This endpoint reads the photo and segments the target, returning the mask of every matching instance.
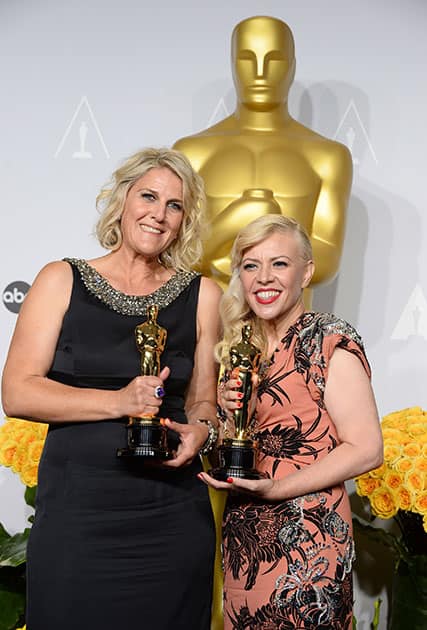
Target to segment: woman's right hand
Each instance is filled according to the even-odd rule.
[[[168,378],[170,371],[169,367],[164,367],[158,376],[139,376],[133,379],[128,385],[117,392],[118,396],[118,406],[119,410],[118,417],[127,416],[137,417],[146,416],[154,416],[158,414],[162,401],[162,397],[156,396],[156,388],[160,387],[164,389],[164,381]]]
[[[233,420],[233,414],[234,410],[241,408],[242,404],[243,393],[239,389],[242,385],[241,381],[238,377],[238,370],[236,369],[230,373],[230,379],[221,382],[218,387],[218,403],[229,420]]]
[[[243,404],[242,382],[239,378],[239,370],[236,368],[230,372],[230,378],[219,384],[217,396],[218,403],[225,414],[227,420],[226,427],[228,433],[234,433],[234,427],[233,423],[234,419],[234,411],[242,408]],[[256,392],[257,390],[259,379],[257,374],[252,374],[252,392],[251,399],[245,403],[248,405],[248,417],[251,418],[255,412],[257,396]]]

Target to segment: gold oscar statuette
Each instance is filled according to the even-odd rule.
[[[344,238],[346,211],[352,180],[352,159],[347,147],[336,141],[322,136],[293,118],[288,110],[288,95],[295,75],[296,63],[293,35],[288,25],[280,19],[267,16],[252,16],[238,23],[233,30],[231,41],[231,58],[237,105],[235,111],[209,128],[177,141],[173,147],[184,153],[204,180],[207,198],[207,208],[211,225],[211,235],[204,245],[202,272],[225,287],[230,279],[230,252],[232,243],[241,227],[258,217],[266,214],[279,213],[293,218],[305,227],[311,239],[316,267],[311,285],[331,281],[338,271]],[[306,306],[311,306],[312,291],[311,286],[303,292]]]
[[[129,417],[126,427],[127,435],[127,448],[118,448],[117,457],[147,457],[161,459],[168,459],[170,455],[167,443],[167,437],[166,428],[160,423],[160,419],[155,415],[143,415],[135,417]],[[158,307],[153,304],[147,307],[147,320],[135,327],[135,338],[136,346],[140,354],[141,376],[158,376],[160,372],[160,357],[165,347],[168,331],[157,323]],[[164,394],[163,388],[159,387],[155,390],[159,392],[159,397]]]
[[[218,449],[219,461],[219,467],[211,470],[210,473],[214,478],[225,481],[229,476],[248,479],[259,479],[267,475],[256,470],[254,465],[257,446],[256,442],[249,437],[250,409],[253,396],[253,375],[258,372],[261,355],[260,351],[251,341],[253,327],[249,324],[245,324],[242,329],[242,339],[235,345],[231,346],[229,354],[232,378],[240,381],[241,385],[238,389],[243,395],[240,400],[242,404],[240,408],[234,410],[233,414],[235,434],[235,438],[225,438]]]

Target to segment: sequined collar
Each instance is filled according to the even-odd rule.
[[[193,271],[179,271],[160,287],[151,294],[140,296],[128,295],[119,291],[112,287],[108,281],[83,259],[70,258],[66,257],[63,260],[76,267],[87,290],[111,309],[123,315],[136,316],[144,316],[149,305],[156,304],[159,309],[165,308],[175,300],[178,296],[191,282],[199,274]]]

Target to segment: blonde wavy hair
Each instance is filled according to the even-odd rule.
[[[103,188],[97,197],[96,203],[100,216],[95,229],[97,237],[102,247],[113,251],[119,249],[122,243],[121,218],[128,192],[135,182],[151,169],[156,168],[168,168],[181,179],[183,186],[183,219],[177,239],[163,252],[159,256],[160,262],[166,267],[184,270],[189,270],[195,267],[202,257],[202,242],[205,237],[206,223],[206,200],[203,180],[194,170],[186,156],[176,150],[165,148],[147,148],[138,152],[126,160],[121,167],[114,172],[109,183]]]
[[[232,272],[229,284],[223,295],[220,306],[220,311],[224,333],[224,337],[217,345],[215,351],[217,359],[223,364],[225,368],[229,368],[229,351],[231,346],[239,342],[243,325],[249,323],[252,327],[252,342],[261,350],[263,359],[267,359],[267,340],[262,323],[253,312],[246,301],[240,277],[240,268],[244,253],[250,248],[260,243],[274,233],[292,233],[298,240],[301,247],[301,258],[306,262],[313,261],[313,254],[310,239],[304,227],[291,218],[275,214],[267,214],[256,219],[240,230],[235,239],[231,253],[231,268]]]

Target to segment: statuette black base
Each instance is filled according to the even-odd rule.
[[[127,435],[127,447],[118,449],[117,456],[121,458],[153,458],[161,460],[172,459],[172,454],[168,448],[167,439],[167,431],[157,418],[148,419],[144,418],[135,418],[131,417],[126,427]]]
[[[254,466],[256,450],[256,443],[248,439],[241,440],[233,439],[226,439],[218,449],[218,453],[220,466],[207,472],[214,478],[221,481],[225,481],[230,477],[249,479],[260,479],[269,477],[266,473],[256,470]]]

